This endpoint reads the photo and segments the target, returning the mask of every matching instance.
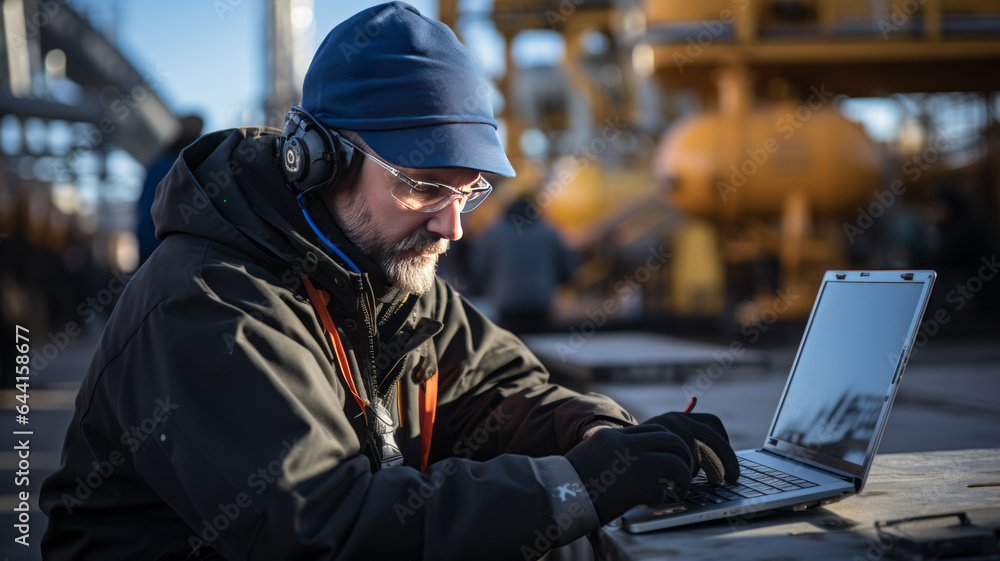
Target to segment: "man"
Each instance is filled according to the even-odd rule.
[[[125,289],[83,382],[64,447],[62,467],[44,482],[41,503],[51,522],[41,544],[46,559],[501,559],[534,557],[598,528],[634,505],[661,501],[665,483],[681,495],[700,464],[712,477],[733,479],[739,468],[716,418],[669,413],[641,426],[611,400],[550,385],[543,367],[513,335],[491,324],[433,273],[437,256],[462,235],[459,213],[477,205],[491,189],[480,173],[513,174],[497,138],[485,86],[471,57],[448,29],[401,2],[367,9],[334,29],[322,44],[304,81],[303,107],[292,110],[283,132],[247,129],[209,134],[185,150],[159,188],[153,212],[161,245]]]

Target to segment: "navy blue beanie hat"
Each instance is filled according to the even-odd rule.
[[[412,168],[463,167],[510,177],[515,175],[496,133],[498,125],[493,116],[489,86],[470,53],[445,24],[422,16],[411,4],[391,2],[364,10],[334,28],[320,46],[304,79],[302,106],[327,127],[352,130],[358,133],[376,154],[395,165]]]

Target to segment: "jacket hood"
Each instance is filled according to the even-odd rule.
[[[174,234],[186,234],[208,239],[240,251],[283,271],[282,278],[306,273],[328,286],[336,286],[338,294],[349,309],[357,309],[356,274],[350,271],[325,248],[308,224],[294,196],[286,187],[286,179],[275,161],[277,129],[265,127],[245,127],[209,133],[184,149],[157,189],[152,209],[157,237],[162,239]],[[385,283],[379,267],[345,238],[317,196],[308,207],[314,220],[328,237],[372,278],[373,286],[382,287]]]

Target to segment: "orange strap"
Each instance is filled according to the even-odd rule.
[[[438,382],[437,371],[433,376],[419,385],[419,419],[421,442],[421,471],[425,471],[428,464],[433,430],[433,426],[436,414]]]
[[[321,295],[314,287],[307,275],[301,275],[314,307],[319,315],[335,351],[336,358],[345,381],[359,407],[364,413],[368,404],[358,393],[352,377],[344,349],[337,330],[326,307],[329,302],[329,297],[325,292]]]
[[[316,290],[307,276],[301,275],[311,300],[321,320],[335,350],[337,360],[346,383],[357,403],[363,412],[368,404],[358,393],[349,369],[345,351],[340,340],[337,330],[327,309],[328,299],[325,293]],[[419,385],[419,421],[421,437],[421,470],[425,471],[428,463],[434,423],[436,414],[438,382],[437,371],[434,375]]]

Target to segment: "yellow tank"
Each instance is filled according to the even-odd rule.
[[[786,103],[725,115],[711,110],[678,123],[666,134],[655,163],[657,175],[671,183],[671,200],[681,210],[691,216],[727,220],[746,217],[779,217],[789,195],[802,196],[810,210],[822,214],[834,214],[851,211],[869,200],[880,185],[881,148],[867,137],[861,126],[846,119],[833,109],[823,106],[812,109],[808,102],[800,104]]]
[[[745,8],[747,3],[743,0],[701,0],[695,3],[688,0],[648,0],[642,4],[649,24],[657,24],[667,22],[683,21],[688,22],[700,22],[704,20],[728,19],[732,13],[740,9]]]

